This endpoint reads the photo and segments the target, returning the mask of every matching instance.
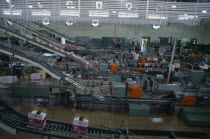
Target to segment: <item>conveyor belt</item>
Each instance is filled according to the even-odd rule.
[[[38,55],[35,55],[23,49],[11,45],[11,46],[2,42],[0,42],[0,51],[6,54],[11,55],[12,55],[17,58],[22,60],[33,64],[40,67],[41,68],[51,75],[53,77],[59,80],[63,79],[64,80],[74,85],[79,88],[84,89],[85,89],[85,86],[84,86],[71,78],[67,76],[66,76],[60,72],[56,70],[56,69],[49,65],[45,62],[47,60],[44,60],[39,57],[36,56]]]
[[[26,41],[38,47],[40,47],[51,52],[61,56],[64,57],[69,57],[69,58],[74,60],[80,63],[85,64],[86,64],[85,62],[75,58],[76,57],[73,57],[57,50],[52,48],[53,47],[49,47],[48,45],[43,44],[39,42],[34,39],[32,39],[23,35],[20,34],[14,31],[13,31],[10,29],[0,26],[0,31],[4,32],[15,37],[20,39],[24,41]]]
[[[21,113],[14,110],[2,101],[0,99],[0,120],[5,124],[11,127],[16,129],[18,131],[22,132],[26,132],[40,135],[44,136],[53,137],[63,138],[74,139],[81,138],[96,139],[101,138],[99,139],[105,138],[103,139],[107,138],[111,139],[118,138],[121,133],[120,130],[103,129],[99,128],[88,127],[88,131],[86,135],[81,135],[75,134],[71,132],[72,124],[55,121],[51,120],[47,120],[46,123],[45,127],[41,130],[40,129],[36,129],[28,128],[27,126],[28,124],[27,119],[27,115]]]
[[[17,111],[16,111],[7,105],[7,104],[0,100],[0,122],[1,122],[11,127],[16,129],[19,132],[25,132],[39,135],[44,136],[61,138],[72,139],[82,138],[85,139],[85,138],[90,139],[114,139],[125,138],[127,133],[125,130],[119,129],[109,129],[111,128],[104,129],[100,128],[88,127],[88,130],[86,135],[81,135],[75,134],[71,132],[72,124],[66,123],[50,120],[46,120],[46,126],[41,130],[29,128],[26,126],[28,125],[27,120],[27,116],[24,114]],[[186,137],[197,138],[210,139],[209,132],[198,132],[192,131],[194,132],[186,131],[156,130],[135,130],[129,130],[129,132],[134,136],[130,136],[132,137],[130,138],[141,135],[144,136],[150,135],[148,136],[169,136],[172,134],[176,135],[178,137]]]
[[[29,22],[31,23],[45,29],[46,30],[50,32],[63,38],[71,42],[73,42],[71,38],[70,38],[64,34],[62,34],[44,25],[40,24],[36,22]]]
[[[3,18],[6,20],[11,22],[16,25],[21,27],[29,31],[38,36],[44,40],[53,44],[62,48],[65,48],[75,52],[85,53],[86,54],[94,55],[98,54],[96,52],[85,49],[83,50],[77,50],[71,49],[67,46],[63,44],[62,44],[56,40],[52,38],[45,35],[44,35],[38,31],[35,30],[30,27],[28,27],[27,23],[28,25],[28,23],[32,23],[31,22],[27,22],[26,21],[27,25],[26,23],[25,25],[24,22],[18,23],[20,22],[12,21],[9,19],[7,19]]]
[[[65,48],[66,46],[49,37],[45,36],[41,33],[31,28],[30,28],[23,24],[19,23],[15,21],[10,21],[13,23],[23,28],[24,28],[29,31],[38,36],[46,41],[47,41],[58,46],[62,48]]]

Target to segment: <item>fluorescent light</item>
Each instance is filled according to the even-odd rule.
[[[116,11],[112,11],[112,13],[116,13]]]
[[[89,11],[89,16],[92,17],[109,17],[109,11]]]
[[[159,29],[160,27],[160,25],[157,25],[153,24],[153,28],[155,29]]]
[[[198,18],[198,16],[190,15],[185,14],[183,15],[179,15],[178,19],[181,20],[191,20],[195,18]]]
[[[51,16],[51,12],[49,10],[45,10],[39,11],[37,10],[32,12],[32,16]]]
[[[11,0],[6,0],[7,3],[11,2],[9,1]]]
[[[22,14],[22,10],[18,9],[12,9],[10,12],[10,9],[3,9],[3,14],[6,15],[12,15],[10,14],[15,15],[21,15]]]
[[[170,7],[175,8],[176,8],[176,5],[173,5]]]
[[[154,15],[150,14],[148,15],[148,19],[167,19],[167,17],[158,15]]]
[[[206,10],[202,10],[202,13],[207,13],[207,11]]]
[[[98,27],[99,25],[99,20],[92,20],[92,26],[94,27]]]
[[[79,14],[78,10],[60,10],[60,16],[79,16]]]
[[[138,13],[131,13],[123,12],[119,12],[118,15],[118,17],[125,18],[138,18]]]
[[[97,1],[96,4],[96,9],[102,9],[103,7],[103,3],[101,1]]]
[[[33,8],[33,6],[31,5],[29,5],[28,8]]]
[[[68,9],[72,8],[70,9],[75,9],[75,6],[67,6]]]

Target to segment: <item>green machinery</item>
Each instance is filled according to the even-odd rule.
[[[90,44],[91,48],[102,48],[101,43],[102,45],[102,39],[93,38],[92,40],[91,38],[91,46]]]
[[[45,97],[49,97],[50,95],[50,87],[28,87],[30,86],[22,87],[17,87],[13,86],[15,87],[11,87],[11,91],[13,95],[18,96],[31,96],[36,97],[40,96]]]
[[[129,105],[129,115],[132,116],[148,116],[150,113],[150,106],[146,104],[131,103]]]
[[[85,46],[89,46],[90,45],[90,41],[91,41],[90,37],[82,36],[76,36],[75,39],[75,44]]]
[[[101,64],[101,71],[108,71],[109,67],[109,65],[107,64]]]
[[[126,89],[125,85],[118,85],[114,86],[113,90],[114,96],[119,97],[126,97]]]
[[[113,74],[109,74],[108,77],[108,81],[113,82],[121,82],[121,76],[119,75]]]
[[[181,116],[188,125],[195,126],[199,126],[210,127],[210,110],[209,108],[201,107],[183,107],[180,114],[181,114]]]
[[[204,71],[196,70],[191,70],[189,74],[189,76],[191,80],[192,83],[203,83],[205,75]]]

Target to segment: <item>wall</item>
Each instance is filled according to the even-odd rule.
[[[121,37],[132,38],[136,36],[139,40],[142,36],[150,36],[152,41],[153,40],[154,40],[161,36],[162,37],[171,37],[175,38],[175,37],[179,39],[186,38],[190,41],[191,38],[196,38],[198,39],[198,43],[210,43],[210,40],[206,40],[206,35],[210,36],[210,31],[207,32],[207,27],[201,26],[197,26],[193,27],[185,25],[180,25],[177,29],[177,25],[173,24],[170,25],[165,27],[161,27],[161,28],[156,30],[151,27],[153,26],[146,26],[140,27],[142,26],[122,25],[106,24],[102,24],[98,27],[91,27],[91,25],[90,24],[86,24],[78,23],[73,26],[66,26],[65,23],[58,22],[56,23],[52,23],[49,27],[65,34],[71,37],[80,36],[88,36],[92,38],[100,38],[105,36],[110,37]],[[210,27],[208,27],[209,31],[210,29]]]
[[[204,43],[206,44],[210,44],[210,26],[208,26],[207,28],[206,26],[206,31],[204,37]]]
[[[175,38],[175,37],[179,39],[186,38],[190,41],[191,38],[196,38],[198,39],[198,43],[202,43],[206,44],[210,43],[210,26],[207,27],[203,26],[197,26],[193,27],[185,25],[180,25],[177,29],[177,25],[173,24],[170,25],[165,27],[161,27],[161,28],[156,30],[151,27],[153,26],[143,26],[143,27],[140,25],[136,26],[128,25],[122,25],[116,24],[118,25],[110,24],[102,24],[98,27],[93,27],[89,24],[76,23],[74,26],[66,26],[64,22],[57,22],[55,23],[51,23],[49,27],[67,35],[71,37],[80,36],[88,36],[92,38],[111,37],[122,37],[131,38],[136,37],[140,40],[142,36],[150,36],[152,41],[153,40],[154,40],[161,36],[162,37],[171,37]],[[4,36],[4,34],[0,32],[0,36]]]

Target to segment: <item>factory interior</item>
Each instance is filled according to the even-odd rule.
[[[132,139],[210,139],[210,14],[210,0],[0,0],[0,7],[0,128],[0,139]]]

